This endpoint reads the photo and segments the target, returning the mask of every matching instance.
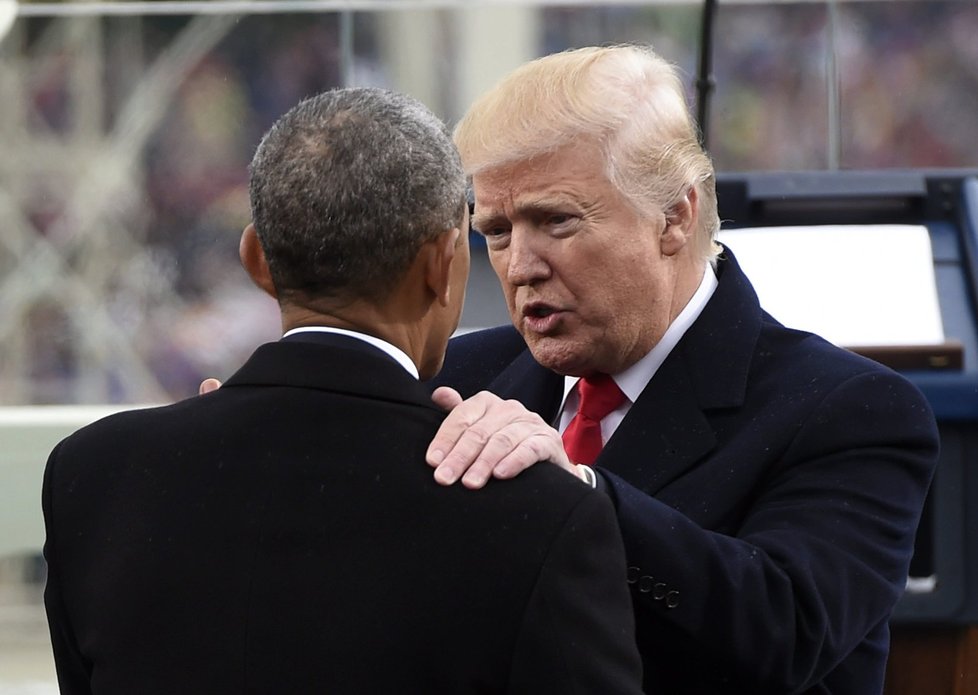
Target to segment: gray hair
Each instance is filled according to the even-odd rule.
[[[250,195],[253,221],[280,299],[294,296],[383,299],[392,291],[414,260],[422,244],[443,232],[461,226],[465,204],[465,181],[458,154],[443,123],[420,102],[397,92],[372,88],[334,89],[303,101],[280,118],[264,136],[251,163]]]

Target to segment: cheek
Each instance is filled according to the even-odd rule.
[[[651,319],[663,297],[661,285],[649,271],[648,265],[633,259],[621,259],[619,263],[596,265],[584,268],[565,281],[572,287],[590,321],[603,326],[610,331],[631,331],[638,325],[646,323]]]
[[[490,264],[499,281],[504,293],[509,297],[514,289],[507,280],[508,272],[508,256],[504,253],[489,251],[489,256]]]

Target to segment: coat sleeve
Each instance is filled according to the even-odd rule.
[[[524,614],[514,653],[508,692],[515,694],[558,695],[609,693],[624,695],[641,693],[641,663],[634,637],[634,617],[625,579],[624,552],[612,505],[605,495],[592,491],[585,495],[572,512],[550,548]]]
[[[627,552],[633,599],[636,603],[638,638],[647,660],[652,649],[664,669],[681,669],[684,654],[695,654],[697,663],[716,665],[713,676],[706,667],[686,672],[687,682],[710,678],[710,688],[728,679],[749,688],[743,692],[800,692],[820,681],[858,648],[886,652],[886,622],[905,585],[917,525],[937,460],[938,437],[929,407],[917,390],[900,376],[871,372],[848,379],[830,392],[807,417],[786,449],[773,459],[746,506],[739,526],[720,533],[707,530],[613,474],[602,471],[611,486]],[[873,632],[881,636],[878,644],[867,646],[864,641]],[[704,499],[723,494],[722,490],[704,491]]]

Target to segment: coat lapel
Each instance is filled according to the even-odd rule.
[[[628,413],[597,459],[596,464],[621,477],[650,495],[654,495],[671,481],[678,477],[714,447],[716,438],[712,428],[697,400],[681,360],[674,354],[660,368]]]
[[[563,377],[539,365],[527,349],[492,381],[487,389],[501,398],[518,400],[528,409],[537,413],[546,421],[552,424],[556,421],[563,394]]]

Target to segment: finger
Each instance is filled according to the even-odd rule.
[[[203,395],[217,390],[222,386],[222,382],[215,378],[207,378],[202,381],[199,387],[199,395]]]
[[[504,479],[514,477],[530,466],[542,461],[546,461],[559,466],[579,477],[574,466],[564,452],[563,445],[558,433],[551,428],[547,428],[524,438],[507,454],[501,458],[492,470],[493,477]]]
[[[465,485],[472,488],[482,487],[489,478],[496,464],[513,450],[518,442],[538,432],[548,431],[557,434],[539,416],[529,411],[515,399],[505,401],[488,392],[480,392],[457,406],[449,414],[429,448],[427,458],[430,465],[436,467],[435,479],[442,484],[452,484],[462,477]]]
[[[536,430],[526,423],[518,422],[493,432],[485,441],[471,465],[467,469],[461,479],[464,486],[470,489],[478,489],[484,486],[493,474],[495,467],[502,461],[511,456],[520,443],[531,437]]]
[[[455,471],[451,465],[443,466],[447,455],[455,449],[461,437],[477,422],[484,416],[489,399],[478,394],[455,406],[443,422],[427,450],[426,459],[429,465],[441,469],[436,471],[436,480],[445,484],[453,484],[464,469]],[[443,399],[450,400],[450,395]],[[453,390],[445,388],[449,393]],[[479,453],[477,448],[473,454]],[[442,391],[438,388],[436,394]]]
[[[463,402],[461,395],[453,388],[443,386],[437,388],[432,394],[432,399],[438,406],[447,411],[451,411]]]
[[[487,479],[496,460],[488,461],[482,458],[486,446],[493,435],[493,428],[485,429],[479,422],[467,427],[461,431],[449,449],[447,446],[443,457],[435,472],[435,479],[442,484],[452,484],[468,473],[475,466],[475,470],[468,477],[468,485],[481,486],[477,481],[483,478]]]
[[[465,486],[473,489],[484,486],[490,476],[502,479],[514,477],[538,462],[547,461],[559,466],[580,477],[565,453],[560,434],[535,414],[526,412],[526,416],[494,432],[485,443],[475,461],[463,476],[462,481]]]

